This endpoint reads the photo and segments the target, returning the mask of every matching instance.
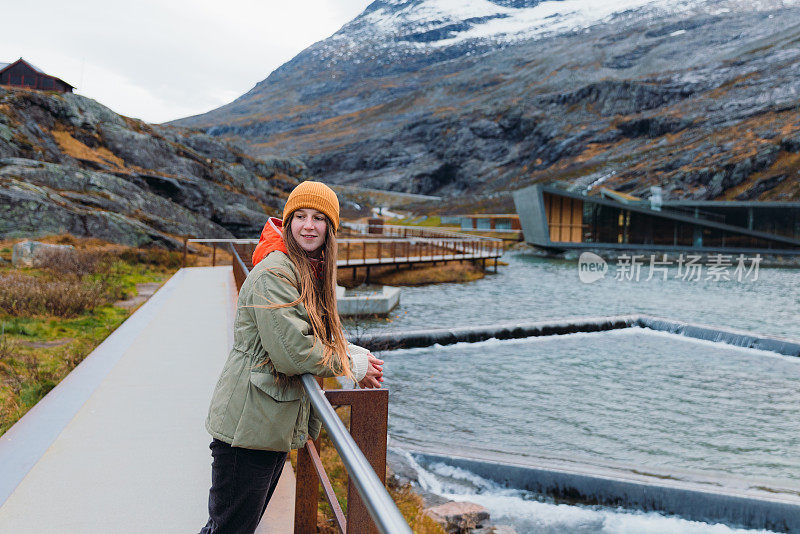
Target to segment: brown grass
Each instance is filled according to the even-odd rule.
[[[397,270],[392,267],[371,268],[369,283],[396,286],[414,286],[439,283],[447,283],[470,282],[483,278],[485,274],[481,268],[466,261],[461,262],[450,262],[435,266],[427,265]],[[358,270],[354,280],[351,269],[339,269],[338,284],[347,288],[357,287],[366,281],[365,269]]]
[[[111,259],[111,253],[101,250],[86,250],[53,249],[43,251],[39,257],[38,267],[49,270],[60,275],[81,277],[90,274],[97,273],[103,265],[108,263]]]
[[[53,130],[51,133],[61,149],[68,155],[76,159],[91,161],[118,171],[125,172],[129,172],[125,165],[124,161],[104,147],[91,148],[73,137],[66,130]]]
[[[0,276],[0,312],[14,316],[40,316],[73,317],[109,302],[109,290],[101,281],[91,281],[73,277],[32,276],[13,272]]]

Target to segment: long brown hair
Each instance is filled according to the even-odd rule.
[[[282,235],[288,251],[288,256],[299,272],[299,299],[284,306],[295,305],[301,301],[308,314],[315,340],[324,346],[323,358],[321,364],[355,381],[347,353],[347,346],[338,312],[335,292],[337,277],[337,249],[336,230],[326,215],[326,234],[322,252],[321,275],[306,251],[297,242],[291,232],[291,222],[294,216],[294,212],[287,218],[282,230]]]

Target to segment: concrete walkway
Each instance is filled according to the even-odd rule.
[[[0,439],[0,533],[197,533],[207,520],[207,497],[211,481],[209,437],[203,426],[210,397],[231,345],[232,325],[236,294],[230,266],[182,269],[36,406]],[[272,524],[259,527],[259,533],[292,533],[294,475],[289,465],[267,512]]]

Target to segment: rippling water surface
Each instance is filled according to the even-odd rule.
[[[382,354],[390,396],[390,433],[395,442],[422,449],[432,445],[476,451],[497,451],[538,458],[555,458],[597,465],[623,466],[652,473],[704,472],[750,480],[753,485],[771,482],[800,488],[800,359],[683,338],[639,328],[607,332],[488,342],[386,352]]]
[[[512,321],[561,319],[573,316],[630,314],[641,313],[729,328],[743,329],[767,334],[800,338],[800,269],[760,268],[757,280],[742,282],[705,280],[691,282],[676,278],[677,269],[671,269],[666,281],[657,276],[646,282],[648,271],[643,269],[640,281],[616,281],[613,276],[614,264],[605,279],[587,285],[579,281],[577,261],[552,260],[513,251],[502,258],[510,265],[500,267],[499,272],[472,283],[403,288],[400,305],[388,321],[375,321],[367,324],[368,329],[406,329],[488,324]]]

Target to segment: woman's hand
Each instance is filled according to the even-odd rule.
[[[368,360],[369,364],[367,372],[364,378],[359,383],[360,386],[364,388],[380,388],[383,380],[383,375],[382,366],[384,362],[376,358],[372,354],[368,354]]]

